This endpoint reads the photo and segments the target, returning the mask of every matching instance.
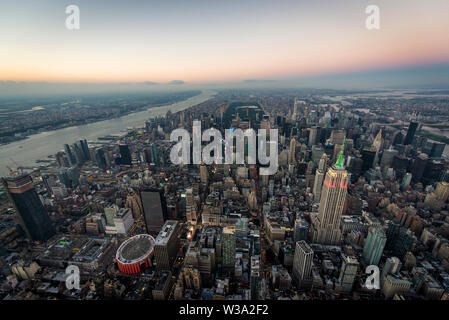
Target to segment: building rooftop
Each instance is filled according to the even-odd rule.
[[[172,220],[167,220],[163,226],[156,239],[156,245],[165,245],[168,241],[176,228],[178,221]]]

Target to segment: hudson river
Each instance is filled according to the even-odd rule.
[[[211,99],[215,94],[215,92],[209,91],[202,91],[202,93],[186,100],[169,105],[150,108],[147,110],[129,114],[119,118],[111,119],[79,126],[69,127],[57,130],[49,131],[29,136],[27,139],[14,142],[6,145],[0,146],[0,176],[8,175],[9,171],[6,166],[9,166],[15,170],[16,166],[10,158],[14,160],[20,165],[26,167],[32,167],[36,165],[35,161],[41,159],[47,159],[48,155],[53,155],[59,151],[63,150],[63,144],[71,144],[80,139],[86,139],[89,141],[95,141],[99,137],[123,133],[128,127],[143,127],[146,120],[158,116],[164,116],[169,109],[174,113],[191,107]]]

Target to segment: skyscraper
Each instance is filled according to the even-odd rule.
[[[324,152],[319,162],[319,164],[315,174],[315,178],[313,188],[314,202],[319,202],[321,198],[321,193],[323,185],[325,175],[327,167],[327,156]]]
[[[378,152],[381,148],[383,143],[382,133],[382,129],[380,129],[377,134],[372,144],[372,148]]]
[[[140,192],[141,202],[143,206],[144,215],[147,231],[149,234],[156,235],[159,233],[164,223],[167,218],[167,207],[164,194],[162,190],[154,189],[145,189]]]
[[[104,170],[107,167],[106,160],[103,148],[96,148],[94,152],[95,156],[95,160],[97,164],[98,167]]]
[[[334,146],[334,148],[332,158],[333,161],[336,161],[340,153],[344,152],[344,147],[346,136],[346,131],[344,130],[331,130],[331,135],[329,139],[329,143]]]
[[[143,213],[143,208],[140,197],[139,196],[136,192],[132,191],[126,197],[125,207],[130,209],[132,212],[133,217],[135,220],[139,220],[144,216]]]
[[[376,150],[372,150],[371,148],[366,148],[362,150],[362,158],[363,162],[362,167],[362,174],[369,170],[369,169],[373,167],[374,161],[376,157]]]
[[[435,192],[436,197],[438,200],[446,202],[449,197],[449,183],[444,181],[442,182],[438,182],[436,187]]]
[[[381,280],[382,287],[386,276],[389,274],[395,274],[399,272],[402,266],[402,264],[400,260],[396,257],[388,257],[382,269],[380,280]]]
[[[88,155],[86,155],[85,150],[85,148],[83,140],[80,140],[72,144],[72,149],[74,152],[77,163],[81,165],[88,160]]]
[[[157,146],[154,142],[151,146],[152,156],[152,162],[153,162],[155,166],[159,166],[159,154]]]
[[[373,227],[369,229],[368,234],[363,251],[363,259],[367,265],[378,265],[380,261],[386,242],[387,238],[384,232],[379,227]]]
[[[342,150],[336,164],[329,169],[326,174],[321,194],[320,207],[319,205],[318,215],[313,217],[313,229],[312,236],[313,242],[324,244],[338,244],[341,240],[340,219],[343,212],[345,200],[346,200],[348,180],[348,174],[343,165],[343,152]]]
[[[416,237],[410,229],[402,228],[401,228],[398,236],[395,242],[393,251],[395,255],[401,259],[403,259],[407,252],[412,251],[415,243],[417,239],[416,238]]]
[[[55,156],[56,162],[59,167],[66,167],[70,166],[70,163],[68,158],[65,154],[65,153],[61,151],[55,154]]]
[[[344,292],[350,292],[352,289],[354,281],[358,271],[359,263],[356,258],[357,257],[351,256],[345,256],[342,265],[339,277],[339,281],[341,285]]]
[[[386,233],[387,239],[386,246],[387,248],[392,250],[394,247],[397,239],[398,239],[401,227],[401,223],[396,218],[387,222],[387,228]]]
[[[253,190],[249,193],[248,198],[248,205],[250,210],[255,211],[256,211],[258,207],[257,206],[257,198],[255,190]]]
[[[223,257],[222,261],[223,265],[223,268],[227,269],[231,269],[234,268],[235,264],[236,241],[235,229],[234,225],[233,227],[227,227],[223,228],[222,235],[222,253]]]
[[[86,139],[82,140],[79,140],[79,145],[81,150],[82,150],[84,157],[85,161],[90,160],[90,154],[88,144],[86,140]]]
[[[410,123],[406,136],[404,140],[404,145],[408,145],[412,143],[413,141],[414,136],[417,128],[418,127],[418,123],[414,122],[410,122]]]
[[[293,274],[300,287],[304,282],[304,280],[310,280],[311,276],[313,261],[313,250],[304,240],[296,242],[296,245],[293,263]]]
[[[195,200],[193,192],[193,188],[189,188],[187,189],[186,190],[186,218],[188,222],[194,225],[196,225],[198,216],[197,211],[198,210],[196,201]]]
[[[34,241],[45,241],[54,235],[55,231],[46,211],[34,187],[33,181],[30,175],[25,174],[23,175],[3,178],[2,181],[16,212],[19,222],[23,228],[28,238]]]
[[[156,268],[159,270],[170,270],[171,266],[172,266],[178,252],[180,243],[179,236],[179,223],[174,220],[167,220],[165,224],[164,224],[155,241],[154,256],[155,254]]]
[[[382,131],[382,129],[380,129],[373,142],[371,149],[375,151],[376,152],[375,157],[373,162],[373,166],[376,167],[379,161],[379,152],[383,144]]]
[[[428,161],[428,157],[425,153],[420,153],[415,159],[411,168],[412,180],[412,181],[416,183],[421,181],[422,178]]]
[[[443,153],[446,146],[446,144],[444,143],[433,142],[432,144],[432,148],[430,153],[430,157],[433,159],[441,159]]]
[[[398,153],[398,151],[390,147],[389,149],[383,151],[382,157],[380,163],[381,168],[387,168],[392,166],[394,158]]]
[[[318,139],[319,139],[320,132],[320,128],[315,126],[311,128],[310,129],[310,130],[308,142],[308,146],[311,147],[316,144]]]
[[[71,167],[66,170],[68,175],[71,182],[72,188],[74,188],[79,185],[80,171],[79,167],[78,166],[74,166],[72,167]]]
[[[71,150],[69,145],[67,144],[65,144],[64,147],[65,152],[67,157],[68,158],[71,165],[77,164],[76,163],[76,161],[74,156]]]
[[[119,144],[120,158],[121,156],[120,163],[120,164],[125,165],[130,165],[132,164],[131,153],[130,153],[128,145],[124,144]]]
[[[260,265],[260,257],[259,255],[258,255],[251,256],[250,282],[251,298],[253,300],[257,300],[259,299],[261,274]]]
[[[296,141],[293,137],[290,141],[290,144],[288,156],[288,164],[294,164],[295,162],[295,155],[296,145]]]

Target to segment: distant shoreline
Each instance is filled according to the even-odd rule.
[[[5,146],[15,142],[26,140],[30,136],[37,134],[73,127],[80,126],[103,121],[109,120],[116,119],[132,114],[150,109],[181,102],[200,95],[203,93],[200,89],[197,94],[188,97],[184,99],[172,102],[166,103],[162,103],[151,105],[147,105],[143,107],[130,111],[124,111],[117,115],[112,115],[108,116],[76,121],[66,122],[59,124],[55,124],[50,128],[47,126],[43,126],[32,131],[22,136],[17,136],[14,140],[6,142],[0,142],[0,146]]]
[[[0,147],[0,176],[9,174],[6,165],[14,166],[12,158],[22,166],[26,168],[36,168],[44,163],[36,163],[37,160],[47,160],[49,156],[63,150],[63,144],[71,144],[80,139],[85,139],[94,143],[100,137],[111,135],[115,135],[129,128],[141,128],[145,126],[145,121],[152,118],[163,116],[169,111],[175,113],[205,102],[211,99],[217,92],[202,89],[202,93],[181,101],[147,109],[116,118],[83,125],[69,127],[31,135],[26,139],[8,144]]]
[[[93,119],[89,119],[82,121],[78,121],[67,123],[69,122],[65,122],[59,125],[56,125],[51,128],[47,128],[43,127],[45,130],[36,129],[35,132],[31,132],[23,136],[17,137],[17,139],[4,143],[0,143],[0,147],[1,146],[7,145],[11,143],[16,142],[27,139],[29,136],[40,133],[53,131],[66,128],[77,126],[85,125],[102,121],[115,119],[123,117],[127,115],[143,111],[145,111],[145,108],[137,109],[133,111],[125,112],[121,113],[118,115],[113,115],[105,117],[101,117]],[[147,109],[150,109],[154,107],[159,107],[165,105],[163,104],[160,105],[146,106]]]

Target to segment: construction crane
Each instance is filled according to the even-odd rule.
[[[17,168],[20,172],[20,174],[23,174],[23,166],[21,166],[14,160],[15,159],[9,158],[17,167]]]
[[[7,167],[9,171],[11,176],[15,176],[15,172],[10,168],[12,167],[6,166]]]

